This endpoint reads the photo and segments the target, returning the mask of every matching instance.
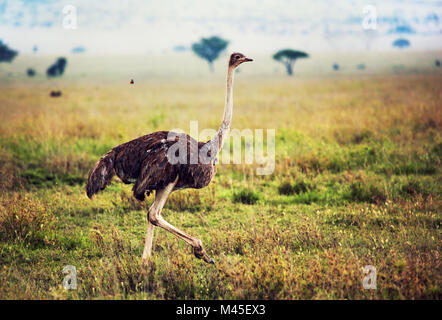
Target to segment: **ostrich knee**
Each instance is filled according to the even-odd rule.
[[[154,209],[155,208],[151,208],[148,212],[148,220],[151,224],[155,226],[159,226],[159,219],[158,215]]]

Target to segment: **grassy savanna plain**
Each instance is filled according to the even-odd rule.
[[[153,194],[142,204],[131,196],[131,187],[115,179],[110,186],[91,201],[85,195],[85,181],[89,170],[102,155],[114,146],[153,131],[180,128],[189,133],[189,121],[198,119],[199,129],[219,127],[224,105],[224,60],[217,63],[215,75],[209,75],[206,64],[190,56],[117,58],[68,56],[67,74],[58,80],[48,80],[41,74],[56,57],[19,56],[12,65],[2,64],[0,84],[0,299],[441,299],[441,126],[442,72],[433,65],[440,52],[428,53],[398,53],[310,58],[296,65],[294,78],[285,77],[281,66],[265,57],[241,68],[235,79],[233,129],[276,129],[276,163],[273,175],[256,175],[257,165],[219,165],[214,181],[205,189],[180,191],[171,195],[163,211],[164,217],[172,224],[201,239],[208,253],[217,263],[210,266],[194,257],[188,246],[164,230],[156,228],[151,268],[143,269],[141,261],[146,224],[146,210],[153,200]],[[371,264],[377,269],[377,290],[363,290],[363,267]],[[66,265],[74,265],[77,271],[77,290],[63,290],[63,269]],[[31,79],[24,76],[27,67],[37,68],[38,76]],[[331,72],[331,64],[340,58],[342,71]],[[55,88],[63,91],[61,98],[51,98],[48,93]],[[356,70],[358,63],[366,63],[366,70]],[[128,85],[132,77],[136,84]]]

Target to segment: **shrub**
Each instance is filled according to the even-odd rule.
[[[25,195],[14,193],[11,195],[5,195],[0,200],[0,240],[17,240],[29,243],[49,240],[46,236],[48,231],[54,230],[56,219],[40,202]]]
[[[35,76],[36,73],[34,69],[30,68],[27,69],[27,74],[30,78],[31,77]]]
[[[412,196],[416,196],[420,194],[425,197],[432,193],[428,191],[431,187],[429,186],[426,188],[422,182],[413,179],[409,179],[405,184],[403,184],[400,191],[403,196],[407,196],[411,195]]]
[[[18,175],[17,170],[14,164],[13,156],[5,150],[0,147],[0,192],[5,192],[6,190],[10,190],[18,188],[22,186],[22,182]]]
[[[304,193],[310,191],[314,189],[310,184],[305,182],[306,181],[299,181],[295,183],[293,187],[296,194],[299,194]]]
[[[233,202],[238,203],[238,202],[246,204],[255,204],[260,198],[260,194],[249,189],[243,188],[238,191],[233,193]]]
[[[367,129],[365,129],[361,131],[353,134],[353,139],[352,139],[354,144],[359,144],[366,141],[371,139],[373,136],[373,132]]]
[[[294,194],[294,190],[293,185],[289,182],[285,181],[287,182],[283,182],[278,188],[278,190],[279,194],[286,195],[290,195]]]
[[[305,193],[309,191],[315,190],[314,186],[303,180],[299,180],[292,184],[289,182],[285,182],[281,184],[278,188],[279,195],[280,194],[287,195],[300,194]]]
[[[355,182],[350,185],[350,192],[349,199],[353,201],[374,203],[378,202],[382,202],[386,200],[386,195],[379,189],[375,186],[371,184],[366,185],[360,182]]]

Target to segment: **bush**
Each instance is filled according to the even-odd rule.
[[[31,77],[35,76],[36,73],[34,69],[30,68],[27,69],[27,74],[30,78]]]
[[[308,183],[303,180],[300,180],[292,184],[289,182],[285,182],[281,184],[278,188],[278,190],[279,194],[286,195],[300,194],[305,193],[309,191],[311,191],[315,189],[312,185]]]
[[[278,190],[279,194],[286,195],[290,195],[294,194],[294,190],[293,185],[289,182],[283,182],[278,188]]]
[[[40,202],[25,195],[14,193],[15,194],[3,196],[0,200],[0,240],[16,240],[26,242],[28,243],[39,242],[43,240],[48,240],[46,232],[54,230],[56,219]]]
[[[67,64],[67,62],[66,58],[62,57],[61,57],[57,59],[57,60],[53,65],[49,66],[46,72],[47,76],[50,77],[57,77],[63,75],[64,72]]]
[[[403,184],[400,191],[403,196],[416,196],[420,194],[425,197],[431,194],[432,193],[428,191],[428,189],[432,188],[427,185],[427,189],[422,182],[413,179],[409,179],[405,184]]]
[[[233,202],[238,203],[238,202],[246,204],[255,204],[260,198],[260,194],[249,189],[243,188],[238,191],[233,193]]]
[[[374,203],[379,202],[384,202],[387,198],[385,194],[379,189],[375,186],[370,184],[366,185],[360,182],[355,182],[350,185],[350,191],[349,200],[353,201],[364,202]]]
[[[352,142],[355,144],[359,144],[363,142],[365,142],[369,140],[373,137],[373,132],[367,129],[362,130],[353,134]]]

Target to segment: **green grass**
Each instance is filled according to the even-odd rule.
[[[440,104],[442,77],[435,73],[323,79],[250,78],[245,69],[237,76],[233,128],[276,128],[276,163],[273,175],[256,176],[257,165],[219,165],[215,179],[206,189],[175,192],[168,200],[162,215],[172,224],[201,239],[208,253],[217,263],[210,266],[196,259],[187,245],[164,230],[155,229],[152,267],[145,269],[140,264],[146,225],[146,211],[154,196],[141,203],[132,197],[131,187],[117,180],[91,201],[84,195],[85,181],[89,170],[98,159],[113,146],[154,130],[180,128],[188,131],[189,120],[199,119],[199,129],[218,127],[222,113],[224,94],[223,82],[192,79],[184,83],[137,81],[133,88],[114,83],[95,85],[59,81],[64,93],[59,100],[47,96],[52,86],[45,84],[0,85],[0,142],[0,299],[396,299],[440,299],[441,205],[441,166],[442,150]],[[67,291],[62,288],[63,269],[67,265],[74,265],[78,273],[78,290]],[[366,264],[377,267],[377,290],[362,289],[363,268]]]

